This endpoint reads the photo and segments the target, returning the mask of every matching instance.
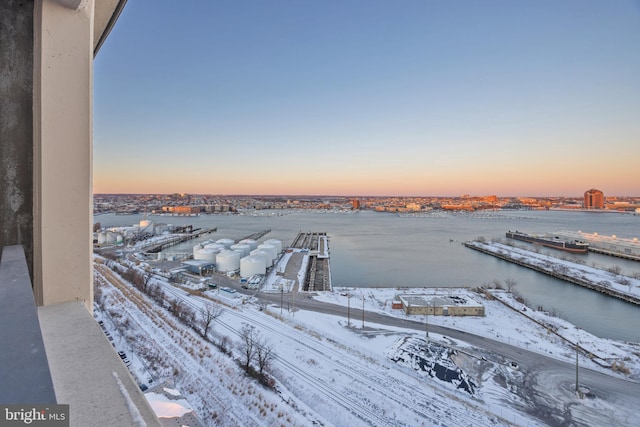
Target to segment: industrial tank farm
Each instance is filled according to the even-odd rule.
[[[230,246],[230,249],[235,251],[239,251],[241,254],[241,258],[244,257],[248,256],[251,250],[251,246],[248,244],[243,244],[239,243]]]
[[[238,271],[240,268],[240,253],[235,251],[227,250],[223,250],[217,254],[216,259],[216,267],[219,272],[228,273]]]
[[[255,255],[250,255],[241,259],[240,264],[240,276],[244,278],[248,278],[257,275],[266,275],[266,260],[263,256]]]
[[[227,249],[228,249],[235,243],[234,240],[227,238],[222,238],[218,240],[215,243],[222,245]]]
[[[194,254],[194,260],[203,260],[208,261],[212,263],[216,263],[216,258],[218,254],[221,250],[217,248],[204,248],[197,250]]]

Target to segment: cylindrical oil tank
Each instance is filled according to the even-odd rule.
[[[271,258],[271,254],[265,250],[261,249],[257,249],[250,252],[250,255],[255,255],[259,256],[264,257],[266,266],[268,267],[272,266],[273,263]]]
[[[216,267],[219,272],[231,272],[239,270],[240,266],[240,253],[238,252],[227,250],[223,250],[218,253],[216,257]]]
[[[265,244],[270,244],[275,246],[276,248],[276,254],[280,254],[282,251],[282,241],[281,241],[277,239],[269,239],[262,242]]]
[[[224,245],[225,248],[229,249],[231,245],[235,244],[234,240],[227,238],[222,238],[220,239],[219,239],[215,242],[218,244]]]
[[[259,255],[250,255],[245,257],[240,260],[240,275],[244,278],[248,278],[254,275],[259,274],[266,275],[266,261],[264,257]]]
[[[111,244],[112,244],[116,243],[117,239],[118,233],[112,231],[108,231],[106,237],[106,243]]]
[[[204,245],[203,244],[203,248],[208,249],[217,249],[222,250],[227,249],[224,245],[216,243],[208,243]]]
[[[197,244],[193,246],[193,256],[195,260],[196,254],[199,250],[203,249],[203,245],[201,244]]]
[[[268,260],[268,264],[271,265],[277,256],[277,250],[276,246],[270,244],[266,244],[264,243],[260,245],[258,245],[257,249],[266,251],[270,255],[270,259]]]
[[[139,229],[140,233],[146,233],[153,234],[154,230],[153,222],[149,220],[141,220],[139,223]]]
[[[247,244],[250,246],[250,250],[254,250],[256,249],[258,244],[256,240],[252,239],[244,239],[240,241],[239,244]]]
[[[244,257],[248,256],[251,250],[251,247],[247,244],[242,244],[238,243],[238,244],[231,245],[230,248],[232,250],[237,250],[241,252],[241,258]]]
[[[217,259],[217,256],[220,251],[219,249],[209,248],[206,249],[205,248],[198,250],[194,255],[194,259],[197,260],[204,260],[208,261],[212,263],[216,263]]]

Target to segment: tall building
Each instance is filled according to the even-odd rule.
[[[583,207],[586,209],[604,209],[604,195],[602,191],[592,188],[584,193],[584,198]]]

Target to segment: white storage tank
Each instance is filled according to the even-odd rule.
[[[218,253],[216,257],[216,267],[219,272],[231,272],[239,270],[240,266],[240,253],[238,252],[227,250],[223,250]]]
[[[216,243],[208,243],[204,245],[203,244],[203,248],[208,249],[217,249],[222,250],[227,249],[224,245]]]
[[[266,261],[264,257],[259,255],[250,255],[241,259],[240,264],[240,273],[241,277],[245,278],[249,278],[254,275],[258,274],[265,275],[266,273]]]
[[[194,255],[194,260],[204,260],[208,261],[212,263],[216,263],[217,257],[217,256],[220,251],[219,249],[209,248],[205,248],[198,250]]]
[[[280,254],[282,251],[282,243],[280,240],[276,239],[268,239],[263,242],[264,244],[268,244],[272,245],[276,247],[276,254]]]
[[[154,230],[154,226],[151,220],[141,220],[139,223],[139,229],[140,233],[146,233],[153,234]]]
[[[244,257],[248,256],[251,250],[251,247],[247,244],[242,244],[238,243],[238,244],[231,245],[230,248],[232,250],[236,250],[241,252],[241,258]]]
[[[257,248],[258,244],[256,240],[252,239],[244,239],[240,241],[239,244],[247,244],[250,246],[250,250],[254,250]]]
[[[255,255],[263,257],[265,259],[265,263],[267,267],[271,267],[273,263],[271,258],[271,254],[269,253],[265,250],[259,249],[257,249],[250,252],[250,255]]]
[[[113,244],[117,242],[117,239],[119,235],[118,233],[112,231],[108,231],[106,235],[106,243]]]
[[[107,233],[105,232],[99,232],[97,237],[98,243],[99,244],[105,244],[107,241]]]
[[[227,238],[222,238],[218,240],[215,242],[222,245],[227,249],[229,249],[231,245],[235,244],[234,240]]]
[[[268,264],[271,265],[276,258],[277,256],[277,250],[276,246],[269,244],[267,244],[263,243],[256,248],[259,250],[263,250],[269,254],[270,258],[269,260],[268,258]]]
[[[203,245],[201,244],[197,244],[193,246],[193,256],[195,260],[196,254],[199,250],[203,249]]]

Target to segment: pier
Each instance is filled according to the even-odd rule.
[[[184,242],[190,240],[197,238],[203,235],[212,233],[218,230],[216,228],[201,228],[199,229],[191,230],[191,232],[183,234],[176,234],[169,236],[161,242],[155,241],[146,249],[145,253],[159,253],[164,249]]]
[[[271,229],[267,229],[259,232],[254,233],[236,240],[233,242],[237,243],[243,240],[249,239],[254,240],[258,240],[266,235],[271,232]]]
[[[500,253],[486,248],[487,244],[475,242],[464,242],[464,246],[495,257],[539,272],[564,281],[568,282],[611,296],[633,304],[640,305],[640,297],[622,292],[574,275],[567,274],[559,269],[547,269],[522,256],[515,256],[504,252]]]
[[[591,233],[567,231],[556,231],[554,235],[585,241],[589,244],[589,251],[592,252],[640,262],[640,241],[636,238],[629,239],[612,236],[599,235],[598,233]]]
[[[310,292],[317,291],[326,291],[332,288],[331,284],[329,258],[328,238],[326,232],[300,232],[289,247],[296,249],[304,249],[309,251],[309,262],[303,285],[301,290]]]

